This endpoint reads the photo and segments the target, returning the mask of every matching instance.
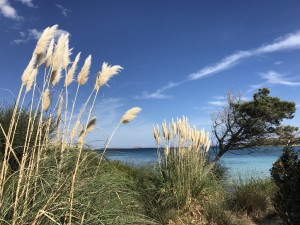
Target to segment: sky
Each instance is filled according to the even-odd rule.
[[[0,101],[13,102],[13,94],[17,95],[21,82],[21,76],[30,59],[38,38],[44,29],[55,24],[59,25],[57,36],[63,33],[70,33],[70,45],[73,49],[72,60],[81,51],[81,60],[79,65],[83,65],[84,60],[90,53],[92,57],[91,77],[79,99],[83,100],[87,95],[88,89],[92,88],[95,75],[101,68],[102,62],[107,62],[111,65],[120,65],[124,68],[121,73],[110,80],[108,85],[101,90],[93,113],[97,118],[97,125],[95,131],[88,135],[88,143],[97,148],[103,147],[110,134],[126,110],[136,106],[143,109],[135,121],[121,126],[112,140],[110,147],[154,147],[152,126],[184,115],[189,118],[190,124],[200,129],[211,130],[211,114],[221,109],[225,102],[224,96],[231,89],[242,94],[243,98],[249,101],[258,88],[269,87],[272,95],[282,99],[296,102],[298,110],[293,120],[285,122],[296,126],[300,126],[300,0],[253,0],[249,1],[231,0],[226,1],[220,0],[93,0],[86,1],[72,0],[0,0]]]

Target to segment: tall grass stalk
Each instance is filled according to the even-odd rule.
[[[109,216],[101,214],[101,208],[97,209],[83,210],[79,202],[77,189],[81,189],[89,184],[81,181],[77,176],[84,176],[82,170],[86,171],[88,156],[84,153],[85,138],[95,125],[96,120],[93,116],[93,110],[100,88],[108,82],[110,78],[119,73],[122,67],[117,65],[113,66],[103,63],[102,68],[95,79],[95,86],[91,88],[88,98],[84,102],[78,115],[74,118],[75,105],[78,105],[77,98],[80,94],[79,87],[84,85],[87,81],[91,64],[91,56],[88,56],[78,76],[76,93],[72,103],[68,100],[75,71],[80,58],[80,52],[76,57],[74,61],[70,63],[69,35],[62,34],[58,41],[54,42],[54,36],[58,26],[54,25],[45,29],[38,42],[31,59],[21,78],[22,83],[14,106],[10,124],[7,129],[0,124],[0,131],[5,137],[5,150],[1,159],[0,184],[0,220],[10,224],[86,224],[85,220],[91,221],[91,215],[98,210],[98,216],[94,217],[95,223],[100,225],[102,217],[107,219]],[[24,103],[27,98],[30,98],[29,114],[27,122],[28,126],[23,135],[25,140],[21,147],[22,151],[21,158],[17,156],[14,147],[15,135],[20,122],[20,116],[22,112]],[[98,169],[102,169],[101,163],[102,157],[97,160],[97,166],[87,173],[93,176],[84,178],[92,182],[100,177]],[[110,140],[120,125],[131,121],[140,109],[136,108],[129,114],[125,113],[109,140]],[[10,171],[9,160],[12,156],[16,159],[18,167],[17,171]],[[83,124],[83,130],[76,136],[79,124]],[[117,198],[122,202],[120,196],[125,196],[117,192]],[[64,84],[60,85],[61,77],[65,77]],[[87,205],[92,205],[91,200],[87,200]],[[44,77],[39,79],[39,71]],[[86,117],[83,116],[85,111],[89,112]],[[56,138],[51,134],[56,130]]]
[[[158,126],[154,127],[154,135],[158,148],[158,152],[160,169],[160,173],[163,180],[164,190],[171,196],[170,201],[179,208],[188,207],[192,200],[200,196],[208,181],[212,172],[212,165],[207,164],[206,157],[207,159],[207,152],[210,146],[210,140],[208,134],[203,131],[205,130],[199,131],[194,127],[190,127],[187,117],[183,117],[182,119],[178,119],[167,125],[166,121],[163,122],[161,132],[159,130]],[[160,145],[161,141],[163,145],[163,151],[161,155]]]

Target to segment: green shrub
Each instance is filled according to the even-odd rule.
[[[274,206],[280,217],[281,217],[285,224],[294,225],[300,224],[300,162],[298,154],[295,152],[294,148],[290,146],[286,146],[283,150],[283,153],[273,165],[271,172],[272,179],[276,185],[277,188],[273,200]]]
[[[273,195],[274,190],[274,186],[272,182],[268,179],[254,178],[243,179],[239,178],[239,180],[229,188],[232,191],[229,195],[228,203],[230,208],[237,212],[245,213],[252,218],[257,219],[266,216],[272,209],[271,199]]]
[[[74,196],[74,211],[72,215],[72,224],[81,224],[82,220],[86,224],[154,224],[153,220],[144,215],[144,210],[139,193],[134,189],[135,183],[131,176],[124,176],[124,172],[118,168],[115,164],[104,160],[99,164],[101,156],[94,152],[85,150],[82,155],[80,168],[76,180],[77,184]],[[64,173],[64,183],[59,189],[57,193],[57,175],[56,167],[58,156],[56,153],[57,149],[47,149],[46,159],[41,166],[40,172],[38,178],[37,192],[34,196],[29,192],[28,198],[18,202],[24,210],[24,214],[21,221],[25,224],[31,224],[35,217],[45,205],[43,217],[40,219],[39,224],[52,225],[54,221],[59,224],[64,224],[65,216],[69,210],[69,187],[71,184],[71,175],[76,163],[77,149],[69,149],[65,156],[65,163],[62,169],[62,173]],[[1,219],[10,224],[13,219],[12,210],[7,211],[14,202],[14,198],[10,197],[15,191],[15,184],[18,178],[18,174],[13,174],[9,180],[10,184],[7,186],[5,202],[3,206],[0,210]],[[124,166],[123,167],[130,171],[130,167]],[[54,197],[51,202],[48,202],[53,195]],[[25,209],[24,207],[24,201],[27,201]]]
[[[33,129],[31,132],[31,136],[29,141],[26,141],[26,135],[29,125],[30,118],[34,118],[33,114],[35,110],[30,111],[29,109],[25,108],[19,108],[17,117],[19,117],[19,122],[15,128],[16,129],[12,138],[11,144],[13,149],[14,149],[15,155],[11,154],[8,157],[8,161],[11,171],[17,171],[19,167],[19,163],[21,160],[25,143],[27,142],[28,147],[30,148],[34,145],[34,141],[37,135],[38,123],[36,119],[33,123],[34,123]],[[0,108],[0,123],[5,133],[8,134],[9,127],[11,123],[12,118],[14,109],[14,105],[10,105],[2,104]],[[6,138],[1,128],[0,131],[0,153],[3,158],[5,152]],[[40,112],[37,112],[36,118],[40,118]],[[50,132],[52,134],[53,129],[52,125]],[[42,129],[42,132],[45,133],[45,129]]]

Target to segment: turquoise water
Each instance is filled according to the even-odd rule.
[[[281,154],[282,150],[282,147],[263,147],[259,148],[251,149],[235,150],[224,154],[220,160],[228,169],[230,176],[243,175],[248,175],[260,177],[265,177],[270,175],[270,170],[273,164]],[[153,164],[157,162],[157,152],[155,148],[143,148],[139,149],[120,149],[108,150],[105,155],[112,160],[117,160],[134,165]],[[297,150],[300,150],[300,147],[296,147]]]

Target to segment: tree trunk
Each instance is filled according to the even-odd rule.
[[[224,154],[228,151],[230,147],[226,145],[225,146],[221,145],[220,147],[219,145],[219,151],[216,155],[212,162],[215,163],[220,159],[223,155]]]

